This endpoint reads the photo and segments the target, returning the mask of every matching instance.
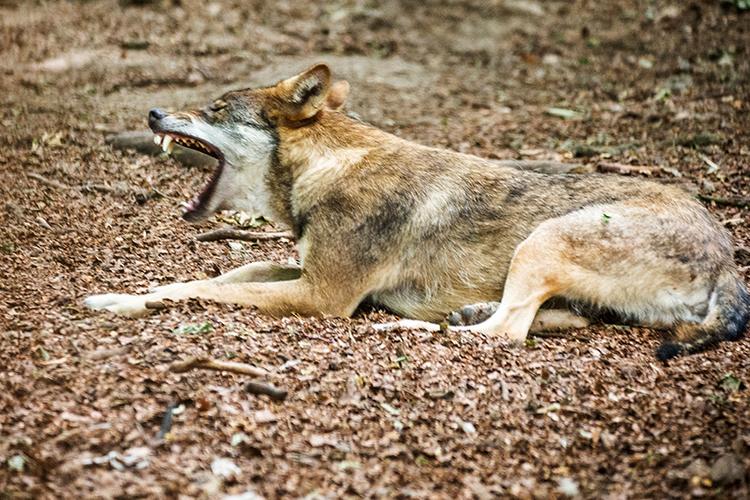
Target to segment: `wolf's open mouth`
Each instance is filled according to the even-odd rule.
[[[183,218],[189,221],[197,221],[206,215],[207,205],[213,194],[224,167],[224,157],[220,150],[212,144],[204,140],[194,137],[182,134],[171,132],[160,132],[155,132],[154,142],[162,147],[165,152],[171,153],[175,143],[187,148],[206,154],[218,160],[218,165],[211,177],[200,193],[181,205],[184,209]]]

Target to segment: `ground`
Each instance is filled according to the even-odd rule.
[[[81,300],[91,292],[136,292],[154,284],[211,276],[251,260],[295,258],[293,241],[197,243],[194,235],[224,224],[216,218],[195,227],[179,219],[179,206],[207,180],[208,169],[186,167],[171,159],[113,150],[104,140],[112,132],[144,129],[147,109],[202,104],[229,88],[270,83],[322,59],[353,86],[348,108],[365,120],[405,138],[493,158],[558,159],[595,167],[603,163],[650,166],[661,180],[688,183],[735,236],[743,277],[749,277],[750,115],[750,14],[740,1],[569,1],[339,2],[45,1],[0,0],[0,388],[0,489],[2,498],[139,497],[209,497],[250,492],[245,498],[371,496],[432,498],[549,497],[632,498],[697,496],[747,498],[750,463],[750,341],[724,343],[712,351],[660,364],[653,355],[664,331],[598,325],[561,338],[536,338],[517,348],[461,334],[373,331],[372,321],[393,318],[384,311],[365,309],[351,319],[272,319],[248,309],[192,301],[134,320],[86,310]],[[290,393],[283,403],[244,392],[247,376],[208,371],[170,372],[169,365],[193,354],[247,363],[272,371],[271,381]],[[174,409],[170,432],[158,437],[169,407]]]

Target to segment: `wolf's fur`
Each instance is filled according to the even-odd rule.
[[[301,269],[254,263],[219,278],[167,286],[143,296],[109,295],[89,297],[87,305],[126,314],[143,314],[147,301],[201,297],[224,302],[254,305],[267,314],[349,315],[367,298],[401,315],[425,321],[440,321],[449,312],[467,304],[502,299],[496,311],[482,323],[463,328],[522,341],[531,327],[581,326],[587,321],[569,311],[538,310],[551,298],[605,310],[644,325],[677,328],[678,336],[658,350],[661,358],[698,350],[723,338],[738,338],[748,321],[748,294],[735,269],[730,235],[693,198],[673,187],[616,176],[543,175],[500,166],[478,157],[414,144],[340,113],[349,87],[343,81],[331,85],[329,68],[321,64],[271,87],[230,92],[207,109],[166,115],[150,123],[157,134],[184,134],[214,145],[224,158],[222,171],[197,209],[185,217],[198,220],[221,208],[255,208],[292,228],[298,241]]]

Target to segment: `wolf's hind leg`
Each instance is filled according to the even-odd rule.
[[[542,312],[539,308],[551,297],[559,295],[564,290],[571,278],[570,267],[561,251],[561,245],[556,240],[554,230],[550,230],[543,224],[517,247],[509,268],[501,302],[494,314],[481,323],[465,328],[470,331],[506,337],[513,342],[523,342],[532,326],[539,329],[559,329],[568,325],[575,326],[586,326],[587,322],[574,314],[551,310]]]
[[[590,321],[586,318],[566,309],[540,309],[537,313],[529,329],[530,332],[539,332],[558,331],[581,328],[584,328],[590,325]]]
[[[590,324],[589,320],[567,309],[539,309],[530,328],[530,332],[535,332],[556,331],[586,327]],[[466,326],[480,323],[490,318],[497,310],[500,305],[500,302],[479,302],[481,303],[472,304],[465,306],[449,314],[447,318],[448,324],[452,326]]]
[[[478,332],[493,336],[504,336],[515,342],[522,342],[526,337],[536,317],[540,307],[546,300],[558,294],[569,279],[569,272],[558,247],[546,231],[540,232],[538,228],[534,233],[518,246],[510,265],[501,302],[491,316],[480,323],[468,326],[453,326],[450,330]],[[434,331],[437,325],[409,320],[388,324],[376,325],[376,329],[387,330],[398,328],[425,329]],[[559,323],[561,319],[558,314],[557,321],[551,321],[553,316],[545,312],[546,324]],[[544,324],[545,320],[541,319],[539,323]],[[565,320],[571,320],[568,315]],[[483,310],[487,308],[476,307]]]
[[[656,202],[647,206],[623,203],[593,206],[542,223],[517,249],[511,263],[501,304],[493,316],[484,322],[468,328],[473,331],[506,336],[515,341],[523,340],[532,324],[536,309],[546,299],[554,296],[608,310],[645,326],[678,327],[677,338],[664,344],[657,354],[662,359],[685,353],[697,352],[721,340],[737,338],[745,328],[750,316],[748,309],[750,298],[734,267],[730,236],[698,205],[687,201],[682,205],[661,206]]]
[[[446,318],[449,325],[456,326],[465,326],[479,323],[487,319],[494,314],[500,304],[499,302],[481,302],[467,305],[466,305],[457,310],[450,313]]]

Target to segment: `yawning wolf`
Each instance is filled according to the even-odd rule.
[[[332,82],[329,68],[321,64],[269,87],[229,92],[204,109],[170,113],[153,109],[148,123],[165,150],[174,142],[218,158],[218,167],[205,189],[185,206],[184,219],[198,222],[220,209],[256,210],[292,228],[298,244],[300,266],[261,262],[251,263],[213,279],[166,285],[144,295],[104,294],[86,298],[87,306],[128,315],[144,314],[148,302],[196,297],[227,303],[253,305],[266,314],[350,316],[366,298],[400,315],[422,321],[441,322],[448,313],[469,304],[501,300],[486,319],[476,324],[450,327],[521,341],[531,330],[585,326],[596,313],[607,312],[623,321],[674,330],[673,338],[663,343],[657,354],[661,359],[700,350],[721,340],[739,339],[748,321],[748,293],[736,270],[730,234],[697,202],[679,189],[645,181],[613,176],[544,175],[501,166],[478,157],[423,146],[398,138],[341,112],[350,87],[345,81]],[[431,327],[430,323],[407,322],[400,326]]]

